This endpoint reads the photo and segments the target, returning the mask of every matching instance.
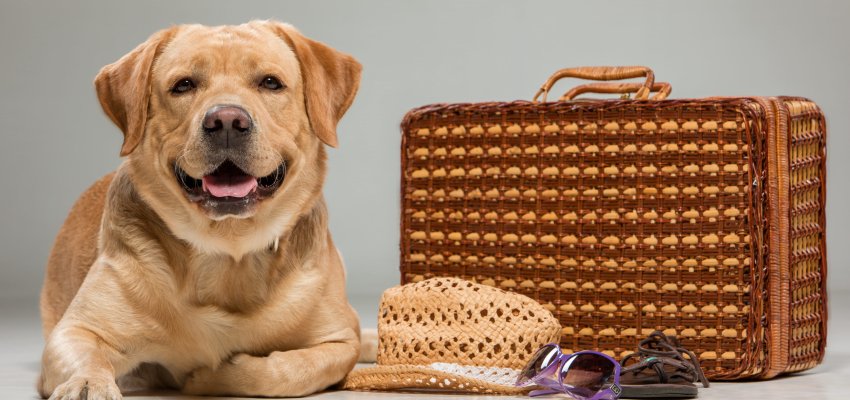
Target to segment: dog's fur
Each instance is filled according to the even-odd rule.
[[[43,329],[46,340],[38,389],[41,396],[59,399],[121,399],[119,384],[173,387],[194,395],[299,396],[319,391],[341,380],[354,367],[359,351],[358,317],[346,299],[343,264],[328,231],[326,206],[321,192],[326,166],[324,145],[336,146],[336,124],[352,102],[359,84],[361,66],[355,59],[305,37],[289,25],[268,21],[256,21],[238,26],[181,25],[160,31],[116,62],[103,68],[94,82],[105,113],[125,133],[121,154],[127,157],[117,171],[99,180],[80,197],[61,229],[49,259],[41,300]],[[201,122],[206,111],[216,104],[237,104],[249,112],[257,128],[242,157],[250,175],[267,176],[285,159],[288,172],[280,189],[241,215],[222,217],[188,200],[174,174],[174,162],[194,177],[208,172],[209,145],[203,144]],[[286,89],[273,93],[259,89],[255,82],[267,73],[283,78]],[[195,78],[199,85],[191,94],[176,96],[169,89],[183,75]]]

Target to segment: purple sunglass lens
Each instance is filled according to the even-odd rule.
[[[609,359],[599,354],[587,353],[582,353],[571,358],[560,368],[560,377],[563,383],[572,393],[588,399],[612,383],[612,377],[615,371],[615,364]]]
[[[557,361],[559,357],[562,353],[557,345],[550,344],[540,348],[534,355],[529,363],[521,372],[516,383],[517,386],[523,386],[531,381],[545,369],[550,366],[553,362]]]

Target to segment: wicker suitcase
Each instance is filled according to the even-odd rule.
[[[620,358],[635,348],[639,340],[655,328],[677,336],[684,346],[696,352],[710,379],[768,378],[813,367],[823,359],[826,337],[825,174],[825,119],[817,105],[807,99],[792,97],[757,97],[666,100],[670,85],[655,82],[652,71],[644,67],[586,67],[557,71],[531,101],[430,105],[409,111],[402,124],[401,275],[404,283],[436,276],[455,276],[523,293],[538,300],[558,318],[564,328],[561,344],[565,351],[596,349]],[[647,77],[644,83],[597,83],[575,87],[558,101],[546,102],[548,91],[557,80],[567,76],[599,80]],[[572,100],[585,92],[624,93],[620,99]]]

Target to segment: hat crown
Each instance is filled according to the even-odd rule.
[[[378,363],[384,365],[428,365],[434,363],[450,363],[464,365],[518,369],[523,368],[537,349],[548,343],[557,342],[560,334],[560,325],[551,313],[534,300],[525,296],[455,278],[433,278],[416,283],[392,288],[384,292],[381,301],[378,326],[379,336]]]

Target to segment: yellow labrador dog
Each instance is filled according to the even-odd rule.
[[[328,230],[328,216],[321,190],[326,170],[325,145],[337,145],[336,125],[353,101],[359,85],[361,66],[354,58],[305,37],[289,25],[266,20],[236,26],[181,25],[160,31],[116,62],[103,68],[94,82],[104,112],[125,133],[121,154],[127,157],[118,170],[93,184],[76,203],[58,236],[50,257],[40,303],[46,344],[38,387],[40,395],[54,399],[121,399],[120,385],[172,386],[190,394],[284,397],[310,394],[339,382],[355,365],[360,350],[358,317],[346,299],[344,266]]]

